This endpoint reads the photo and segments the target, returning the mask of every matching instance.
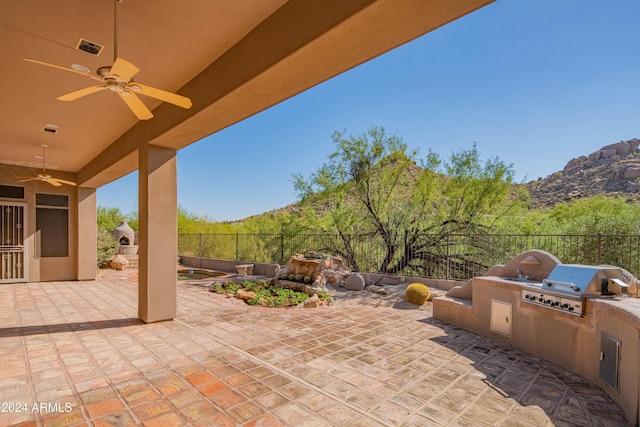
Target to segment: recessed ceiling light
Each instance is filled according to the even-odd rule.
[[[86,73],[90,73],[90,69],[82,65],[78,64],[72,64],[71,67],[73,69],[80,72]]]

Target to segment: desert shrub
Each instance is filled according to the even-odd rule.
[[[103,267],[108,264],[111,260],[117,253],[119,244],[113,235],[110,232],[102,231],[98,233],[97,240],[97,267]]]

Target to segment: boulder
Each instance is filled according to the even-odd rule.
[[[563,171],[567,172],[572,171],[582,166],[585,161],[587,160],[587,156],[580,156],[569,161],[564,168]]]
[[[129,263],[126,258],[125,258],[121,255],[117,255],[112,259],[110,264],[112,269],[119,271],[121,271],[125,270]]]
[[[639,184],[635,182],[627,182],[624,189],[625,192],[634,193],[639,192],[640,190],[640,184]]]
[[[281,270],[281,268],[279,264],[270,264],[267,266],[266,275],[268,277],[275,277]]]
[[[306,308],[314,308],[318,307],[322,305],[322,302],[317,295],[314,294],[314,295],[309,298],[303,303],[303,307]]]
[[[289,276],[294,275],[309,276],[312,282],[309,287],[316,292],[321,290],[326,292],[331,286],[336,287],[341,285],[352,272],[344,265],[343,260],[339,257],[306,253],[306,255],[296,254],[290,258],[284,269],[275,276],[276,281],[281,277],[285,275]],[[288,287],[294,286],[293,282],[283,281],[282,285]]]
[[[245,291],[244,289],[240,289],[236,292],[235,296],[236,298],[241,299],[246,302],[251,299],[256,297],[256,293],[249,291]]]
[[[364,290],[366,285],[363,276],[359,273],[351,273],[344,282],[344,287],[349,290],[360,291]]]
[[[640,177],[640,167],[626,167],[623,172],[622,177],[625,179],[634,179]]]
[[[373,286],[369,286],[367,289],[367,291],[377,294],[382,295],[388,295],[389,292],[388,291],[384,286],[374,285]]]

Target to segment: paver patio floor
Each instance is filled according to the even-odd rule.
[[[93,282],[72,282],[0,285],[0,425],[191,426],[487,426],[626,426],[622,412],[605,393],[585,379],[530,354],[432,319],[429,311],[365,307],[337,307],[292,310],[249,307],[189,284],[178,284],[178,319],[170,322],[144,324],[137,319],[137,284],[114,277]]]

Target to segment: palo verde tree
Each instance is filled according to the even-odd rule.
[[[293,176],[295,188],[301,198],[323,207],[326,230],[338,237],[339,244],[333,250],[344,257],[353,270],[366,270],[392,274],[407,269],[427,275],[447,260],[439,250],[443,234],[459,232],[475,232],[489,226],[493,220],[506,212],[519,199],[510,197],[514,172],[511,167],[496,158],[482,164],[477,147],[452,154],[449,159],[443,160],[431,150],[420,168],[417,164],[417,151],[409,149],[406,143],[397,135],[388,135],[383,128],[373,127],[363,134],[347,137],[343,132],[335,132],[332,137],[337,149],[319,169],[306,179],[299,174]],[[368,251],[365,258],[356,258],[354,247],[359,236],[374,237],[381,242],[382,252]]]

